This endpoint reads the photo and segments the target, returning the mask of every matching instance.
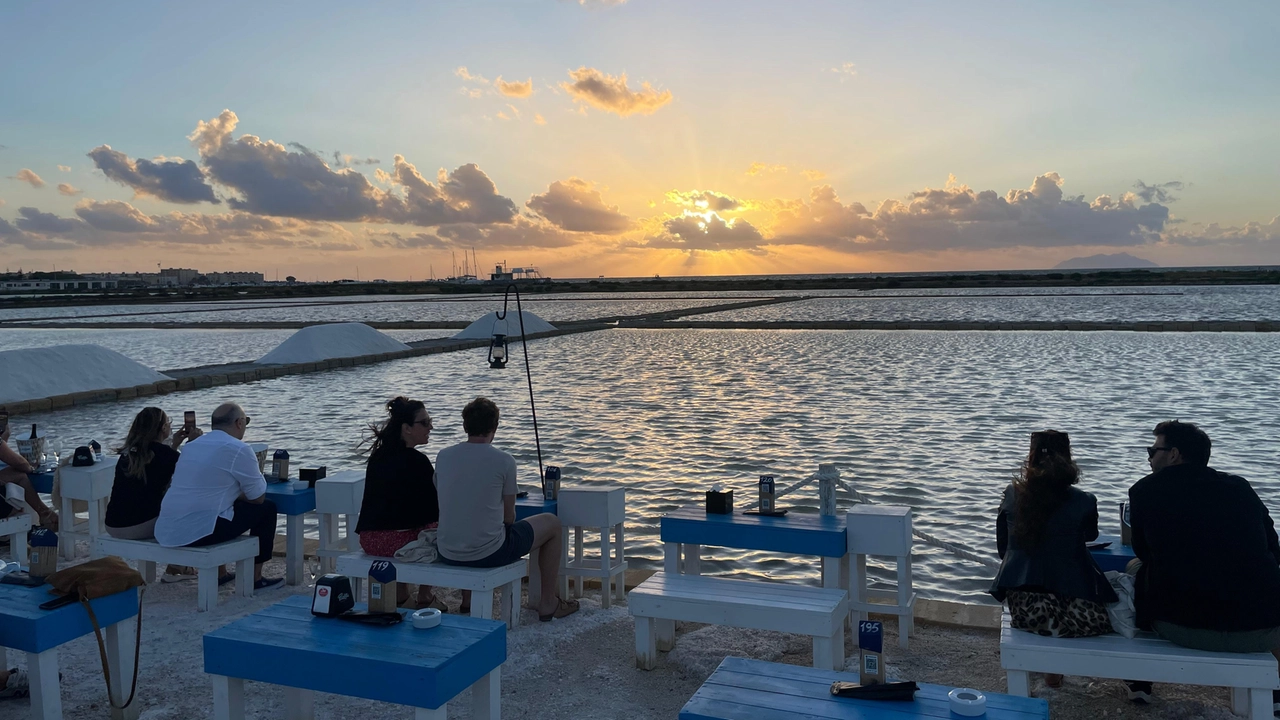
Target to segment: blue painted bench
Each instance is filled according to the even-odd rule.
[[[1133,547],[1122,545],[1120,536],[1100,535],[1095,542],[1111,542],[1108,547],[1091,550],[1091,554],[1101,570],[1105,572],[1110,571],[1125,572],[1127,564],[1136,557]]]
[[[5,648],[25,653],[30,683],[31,716],[43,720],[62,719],[57,647],[94,632],[84,607],[77,603],[49,611],[39,609],[39,605],[53,598],[48,585],[32,588],[0,584],[0,667],[7,667]],[[104,635],[109,664],[112,670],[112,691],[118,700],[126,698],[133,671],[133,647],[138,607],[138,590],[134,589],[90,601]],[[137,718],[141,703],[136,701],[125,711],[112,710],[112,718]]]
[[[286,515],[286,584],[297,585],[302,580],[304,565],[304,548],[303,519],[306,513],[316,511],[316,496],[314,488],[295,489],[291,482],[269,482],[267,486],[266,497],[275,503],[278,513]]]
[[[439,627],[417,631],[408,620],[392,627],[376,627],[310,615],[310,598],[298,595],[204,635],[204,670],[212,677],[215,720],[241,720],[245,717],[244,680],[285,686],[287,718],[313,718],[313,692],[318,691],[415,707],[415,720],[445,720],[447,703],[468,688],[472,688],[472,717],[496,720],[500,717],[500,667],[506,658],[506,628],[503,622],[445,614]]]
[[[911,718],[955,718],[950,710],[947,694],[952,688],[921,682],[912,702],[883,702],[838,697],[830,695],[830,685],[835,681],[858,682],[858,675],[733,657],[728,657],[696,692],[679,713],[678,720],[788,720],[799,717],[829,720],[907,720]],[[1025,698],[993,693],[984,693],[987,702],[986,717],[990,720],[1048,720],[1048,703],[1042,699]]]

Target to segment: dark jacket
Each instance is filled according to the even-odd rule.
[[[1148,628],[1154,619],[1188,627],[1221,631],[1243,631],[1280,627],[1280,542],[1268,511],[1246,479],[1206,468],[1182,464],[1165,468],[1138,481],[1129,491],[1133,547],[1142,565],[1137,577],[1135,599],[1138,627]]]
[[[142,524],[159,516],[162,500],[170,485],[180,453],[165,443],[153,442],[150,446],[154,458],[145,466],[144,479],[127,475],[128,461],[127,453],[120,456],[117,462],[111,495],[105,515],[105,525],[114,528],[124,528]]]
[[[1100,603],[1114,602],[1118,599],[1110,584],[1084,545],[1098,537],[1098,514],[1096,496],[1073,487],[1068,489],[1066,500],[1049,515],[1042,541],[1035,548],[1024,547],[1012,533],[1016,513],[1015,492],[1012,484],[1006,488],[997,518],[997,547],[1002,563],[989,591],[998,600],[1003,602],[1008,591],[1024,588],[1041,592],[1050,592],[1064,598],[1079,598]]]
[[[401,447],[383,449],[369,458],[366,473],[366,481],[361,509],[355,532],[390,530],[415,530],[439,521],[439,505],[434,480],[434,469],[429,459],[415,448]]]

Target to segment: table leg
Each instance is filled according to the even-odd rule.
[[[99,535],[103,533],[102,524],[102,519],[105,513],[105,500],[98,500],[88,502],[88,521],[89,551],[90,559],[95,559],[99,556],[96,551],[94,541]]]
[[[157,579],[156,563],[151,561],[140,561],[139,565],[144,581],[148,584],[155,584]]]
[[[681,574],[681,565],[682,545],[679,543],[666,542],[663,544],[664,550],[664,572],[669,575]]]
[[[472,686],[472,710],[471,717],[475,720],[499,720],[501,714],[500,687],[500,666],[477,681]]]
[[[562,539],[561,546],[562,550],[561,565],[561,572],[557,579],[557,596],[563,599],[569,599],[570,575],[566,570],[568,566],[570,558],[569,551],[569,544],[567,541],[569,527],[562,525]]]
[[[1006,674],[1007,676],[1007,693],[1014,696],[1025,697],[1030,697],[1029,682],[1029,675],[1027,671],[1008,670]]]
[[[61,499],[61,510],[59,519],[60,535],[60,552],[63,559],[72,560],[75,555],[75,531],[76,519],[73,509],[73,500],[63,495]]]
[[[528,581],[528,594],[530,607],[537,608],[540,602],[541,592],[541,579],[539,557],[539,553],[535,551],[528,556],[528,569],[527,573]]]
[[[40,653],[27,653],[27,668],[30,686],[30,704],[32,717],[42,720],[62,720],[62,707],[60,695],[60,682],[58,670],[58,657],[57,648],[53,648]]]
[[[692,575],[700,575],[700,550],[701,546],[697,544],[684,544],[684,559],[685,573]]]
[[[236,566],[237,566],[235,583],[237,592],[240,597],[253,597],[254,589],[254,574],[255,558],[247,558],[237,561]],[[217,590],[216,585],[213,590],[214,602],[216,605]],[[214,575],[216,576],[220,570],[215,570]]]
[[[617,557],[617,563],[614,565],[620,565],[625,562],[624,549],[624,531],[623,524],[619,523],[615,528],[615,545]],[[625,577],[625,571],[619,575],[615,589],[615,599],[621,601],[625,599]]]
[[[213,716],[215,720],[244,720],[245,716],[244,689],[244,683],[243,679],[217,675],[210,675],[213,687]]]
[[[859,603],[867,603],[867,581],[866,554],[856,554],[854,561],[854,569],[850,594],[852,602]],[[853,614],[853,620],[854,626],[866,618],[866,614],[861,609],[854,609]]]
[[[303,572],[303,544],[302,515],[288,515],[286,523],[286,585],[299,585]]]
[[[610,528],[601,526],[600,531],[601,537],[600,550],[601,584],[601,607],[606,610],[611,606],[612,594],[610,570],[612,566],[612,554],[610,544]]]
[[[435,709],[421,708],[414,708],[414,720],[447,720],[447,704]]]
[[[657,619],[655,622],[656,630],[655,634],[656,642],[656,650],[669,651],[674,647],[675,635],[675,621],[670,619]]]
[[[198,590],[197,603],[198,612],[205,612],[211,610],[217,603],[218,586],[217,582],[221,567],[197,568],[197,586]],[[237,577],[236,582],[238,586],[245,581],[241,577]]]
[[[581,567],[583,559],[583,539],[584,529],[580,526],[574,528],[574,559],[576,564]],[[574,597],[582,597],[584,593],[584,576],[578,573],[574,579]]]
[[[285,687],[285,696],[286,716],[287,720],[314,720],[314,695],[313,691],[297,688]]]
[[[336,548],[337,538],[337,516],[329,513],[318,513],[318,551],[320,574],[325,574],[333,572],[334,559],[326,556],[325,552]]]
[[[134,670],[134,647],[136,640],[136,616],[121,621],[107,627],[105,633],[105,643],[108,664],[111,669],[111,694],[118,704],[127,701],[132,682]],[[138,720],[142,703],[136,699],[125,709],[110,708],[111,720]]]
[[[493,597],[493,590],[483,591],[473,590],[470,616],[482,619],[492,619]]]

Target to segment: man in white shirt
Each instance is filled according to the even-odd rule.
[[[488,398],[476,398],[465,407],[461,415],[468,440],[440,451],[436,459],[435,476],[440,512],[437,534],[437,548],[442,562],[453,565],[486,568],[510,564],[537,550],[541,575],[541,597],[528,599],[542,621],[564,617],[578,610],[578,601],[563,601],[555,593],[561,558],[561,527],[558,517],[549,513],[541,513],[517,522],[515,517],[516,483],[516,462],[511,455],[492,446],[499,419],[498,407]],[[469,605],[469,593],[464,592],[463,606]]]
[[[266,484],[254,452],[242,439],[250,419],[237,404],[227,403],[218,407],[211,416],[212,431],[189,443],[177,463],[170,486],[164,497],[154,531],[157,542],[164,547],[196,547],[225,542],[248,532],[260,542],[254,568],[254,590],[266,590],[282,584],[284,578],[263,578],[263,564],[271,559],[275,537],[277,513],[274,503],[265,498]],[[224,575],[219,584],[231,578]]]

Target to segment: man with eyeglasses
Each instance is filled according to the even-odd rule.
[[[212,431],[188,443],[177,463],[170,486],[163,499],[154,530],[157,542],[164,547],[198,547],[229,541],[247,532],[259,540],[259,552],[255,559],[253,586],[255,590],[264,590],[280,586],[285,578],[263,578],[263,566],[272,556],[277,520],[277,508],[266,496],[266,485],[254,451],[242,440],[251,418],[235,403],[224,403],[213,412],[211,420]],[[235,578],[229,573],[223,573],[218,582],[223,584]]]
[[[1193,424],[1168,420],[1154,428],[1155,441],[1147,450],[1152,473],[1138,481],[1129,491],[1132,534],[1137,570],[1135,606],[1137,625],[1181,646],[1217,652],[1273,652],[1280,659],[1280,541],[1266,507],[1246,479],[1209,468],[1211,441],[1207,434]],[[1150,699],[1151,682],[1129,682],[1131,700],[1144,703]],[[1274,694],[1275,710],[1280,711],[1280,690]]]

